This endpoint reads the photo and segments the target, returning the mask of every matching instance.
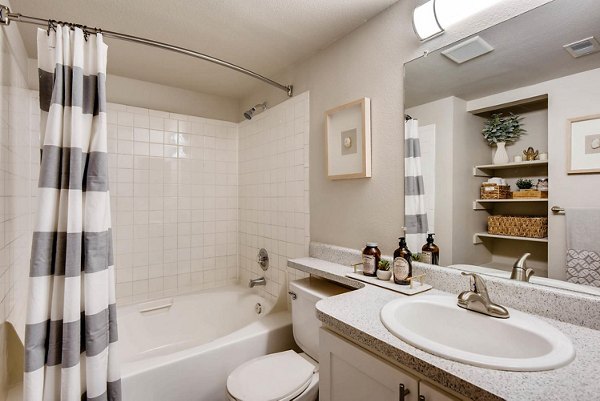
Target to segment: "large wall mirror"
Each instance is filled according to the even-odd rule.
[[[411,117],[406,128],[419,138],[421,187],[417,192],[421,203],[413,210],[406,210],[407,215],[427,215],[427,232],[435,232],[441,265],[509,277],[514,263],[522,254],[529,253],[528,266],[536,271],[530,283],[553,285],[600,295],[600,169],[600,44],[600,8],[595,0],[556,0],[444,48],[427,54],[405,64],[405,114]],[[526,131],[514,142],[490,146],[482,133],[485,125],[489,123],[490,138],[498,138],[497,131],[510,132],[516,125],[510,116],[518,116],[518,125]],[[589,248],[589,257],[573,261],[567,258],[568,248]],[[570,274],[566,266],[573,262],[579,276]],[[598,223],[595,229],[588,222],[594,217]],[[414,186],[405,186],[414,192]]]

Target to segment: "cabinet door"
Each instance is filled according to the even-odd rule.
[[[458,399],[451,396],[441,391],[425,382],[421,381],[419,384],[419,401],[457,401]]]
[[[324,329],[320,329],[319,355],[320,361],[319,400],[325,401],[418,401],[418,380],[390,364],[363,350],[359,347]],[[405,395],[400,394],[403,387]]]

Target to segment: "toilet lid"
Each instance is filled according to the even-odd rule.
[[[290,400],[302,393],[310,383],[314,372],[314,366],[295,352],[291,350],[255,358],[241,365],[230,374],[227,380],[227,389],[231,396],[240,401],[275,401]]]

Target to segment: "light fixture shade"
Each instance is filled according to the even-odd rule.
[[[443,33],[444,31],[438,20],[436,13],[436,5],[435,7],[436,0],[430,0],[425,3],[415,8],[413,12],[413,28],[420,40],[424,41],[430,39]]]
[[[445,29],[454,24],[472,16],[498,3],[503,0],[430,0],[415,8],[413,15],[413,27],[418,37],[423,41],[428,40],[443,33]]]

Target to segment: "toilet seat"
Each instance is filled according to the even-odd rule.
[[[244,401],[288,401],[292,400],[302,393],[310,384],[316,367],[294,351],[289,350],[283,352],[266,355],[249,361],[241,365],[230,374],[227,380],[227,390],[232,399]]]

